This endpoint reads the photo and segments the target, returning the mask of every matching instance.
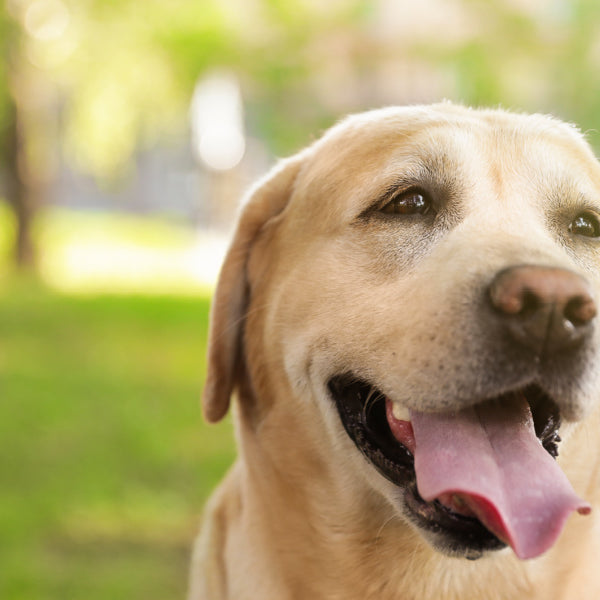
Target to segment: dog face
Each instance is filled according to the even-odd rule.
[[[559,426],[564,445],[576,443],[578,424],[596,408],[600,371],[595,301],[600,291],[600,169],[588,147],[573,128],[548,118],[440,105],[375,111],[347,119],[309,149],[284,163],[251,193],[222,273],[213,314],[205,411],[211,421],[225,413],[232,388],[242,389],[241,418],[275,460],[304,461],[312,453],[329,463],[344,486],[374,489],[438,550],[471,559],[509,543],[523,557],[538,555],[552,542],[514,540],[511,522],[528,517],[506,515],[499,501],[461,481],[425,501],[419,477],[419,449],[424,447],[455,448],[465,426],[463,453],[478,454],[466,422],[479,419],[487,437],[491,426],[503,429],[495,453],[504,489],[526,485],[503,462],[520,462],[520,453],[511,446],[532,430],[546,457],[557,456]],[[568,510],[588,510],[576,500],[550,520],[563,522]],[[294,453],[282,449],[290,438],[300,440]],[[440,415],[452,417],[449,425],[431,424]],[[530,503],[518,491],[512,504]],[[548,481],[556,476],[554,466],[548,466]],[[470,459],[459,468],[469,471]],[[529,468],[538,471],[534,457]]]

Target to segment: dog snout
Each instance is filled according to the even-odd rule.
[[[489,295],[494,310],[501,318],[504,327],[514,342],[540,354],[552,354],[569,349],[581,344],[590,335],[593,322],[597,312],[596,305],[589,285],[583,277],[566,269],[532,265],[521,265],[507,268],[496,275],[489,287]]]

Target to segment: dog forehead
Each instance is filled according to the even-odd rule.
[[[580,131],[573,125],[565,123],[547,115],[514,113],[498,109],[474,109],[448,103],[435,105],[385,108],[349,116],[328,131],[315,146],[320,159],[333,148],[340,160],[350,152],[360,156],[372,151],[373,147],[380,149],[388,144],[397,147],[425,134],[433,145],[437,142],[447,143],[453,139],[476,139],[482,144],[494,149],[504,149],[527,140],[553,144],[571,151],[577,149],[588,157],[593,157]]]
[[[349,117],[326,133],[315,145],[296,183],[296,208],[311,220],[311,227],[329,228],[354,216],[358,207],[374,201],[406,173],[434,172],[436,176],[478,183],[501,197],[505,184],[535,186],[541,195],[551,188],[563,189],[583,187],[587,191],[600,189],[600,170],[596,159],[579,131],[574,127],[548,116],[516,114],[500,110],[476,110],[450,104],[382,109]]]

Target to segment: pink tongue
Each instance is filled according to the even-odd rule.
[[[568,516],[574,509],[585,515],[591,510],[589,505],[577,497],[565,475],[536,437],[529,406],[525,398],[516,396],[500,403],[481,405],[453,413],[428,413],[410,412],[416,444],[415,465],[419,494],[428,502],[447,494],[456,494],[491,532],[512,547],[517,556],[523,559],[536,557],[551,547],[559,535]]]

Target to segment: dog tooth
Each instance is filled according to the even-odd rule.
[[[395,419],[405,421],[410,421],[409,410],[405,407],[396,402],[393,402],[392,407],[392,412]]]

